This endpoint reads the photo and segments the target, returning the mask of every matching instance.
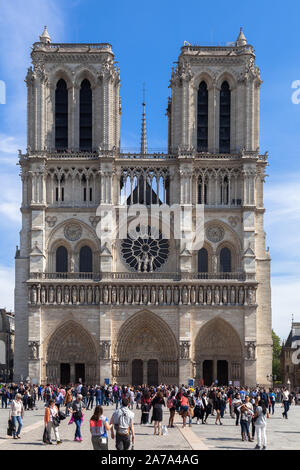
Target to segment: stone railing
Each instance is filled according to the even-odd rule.
[[[255,305],[256,290],[254,286],[214,284],[210,285],[187,285],[189,284],[170,285],[166,284],[154,285],[148,280],[147,285],[132,285],[92,284],[78,285],[55,283],[57,284],[45,284],[29,283],[28,302],[32,305],[63,305],[67,306],[86,305],[201,305],[229,305]]]
[[[184,272],[180,273],[176,272],[172,273],[164,272],[107,272],[97,273],[83,272],[79,273],[75,272],[61,273],[35,272],[37,273],[30,273],[30,280],[91,280],[95,281],[120,280],[171,280],[175,281],[188,280],[206,280],[210,281],[215,280],[230,281],[232,280],[244,282],[248,280],[255,280],[255,275],[250,275],[243,272],[215,273],[207,273],[195,272],[197,273]]]

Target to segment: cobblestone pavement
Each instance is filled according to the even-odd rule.
[[[140,411],[134,409],[136,438],[135,449],[152,450],[205,450],[214,449],[218,450],[253,449],[256,443],[241,442],[240,426],[235,426],[235,422],[226,412],[223,422],[223,426],[215,425],[215,418],[210,416],[206,425],[196,425],[194,420],[193,427],[182,429],[182,420],[178,414],[175,419],[176,428],[168,430],[168,436],[153,436],[153,426],[140,426]],[[68,425],[68,418],[61,423],[59,431],[63,444],[59,446],[52,446],[44,445],[42,441],[44,408],[43,404],[39,401],[38,410],[26,412],[20,440],[16,440],[6,435],[8,415],[8,410],[0,409],[0,450],[74,450],[78,449],[87,450],[92,450],[89,428],[89,419],[91,415],[91,411],[86,412],[82,428],[83,443],[74,442],[75,424]],[[300,449],[300,406],[291,406],[288,420],[282,419],[282,408],[278,404],[274,414],[268,421],[267,433],[268,441],[268,450],[279,449],[285,450]],[[114,410],[113,406],[105,407],[105,414],[109,419]],[[166,407],[163,424],[167,424],[169,413]],[[110,438],[109,443],[109,449],[114,450],[114,443]]]

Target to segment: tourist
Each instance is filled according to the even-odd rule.
[[[52,429],[53,431],[57,446],[63,442],[60,439],[58,431],[59,421],[59,410],[55,403],[55,399],[50,399],[48,405],[45,409],[44,421],[46,429],[47,429],[48,439],[46,443],[51,444],[52,444],[51,437]]]
[[[152,400],[151,403],[151,407],[153,408],[153,412],[151,420],[152,423],[154,420],[154,435],[159,434],[157,435],[161,435],[161,423],[163,419],[163,411],[162,407],[165,406],[165,402],[163,396],[163,394],[160,389],[158,389],[156,394]]]
[[[142,396],[141,401],[141,425],[149,425],[149,416],[151,405],[151,396],[149,391],[147,390],[145,390]]]
[[[72,388],[67,388],[64,400],[64,404],[66,408],[65,410],[66,416],[69,416],[70,414],[69,409],[72,404],[73,398],[72,392]]]
[[[20,439],[21,428],[22,428],[23,423],[22,421],[24,417],[24,407],[22,399],[22,395],[19,393],[17,393],[14,400],[12,400],[10,414],[10,419],[12,420],[13,426],[13,438],[16,439]],[[16,431],[16,427],[18,421],[18,428]]]
[[[130,433],[132,437],[132,447],[134,444],[135,438],[133,418],[134,420],[134,413],[128,409],[128,399],[124,398],[122,400],[122,406],[114,412],[109,423],[115,425],[111,430],[111,436],[113,440],[115,436],[114,433],[115,428],[116,434],[116,449],[121,451],[124,450],[129,450],[130,446]]]
[[[285,388],[283,389],[282,398],[282,403],[284,408],[284,412],[282,414],[283,417],[287,419],[288,419],[288,413],[290,405],[289,397],[290,395],[289,391]]]
[[[92,444],[94,450],[108,450],[108,438],[107,431],[111,430],[114,424],[109,424],[107,417],[103,416],[103,408],[100,406],[96,406],[93,415],[90,420],[90,428]]]
[[[221,393],[219,390],[216,395],[214,399],[214,403],[213,405],[216,412],[216,417],[215,424],[217,425],[219,421],[220,426],[221,425],[224,424],[221,422],[221,418],[222,400]]]
[[[92,409],[94,405],[95,389],[93,386],[89,386],[88,389],[88,395],[87,410]]]
[[[170,414],[168,427],[170,428],[174,428],[174,420],[176,409],[176,405],[175,390],[172,390],[172,391],[167,400],[167,405]]]
[[[76,427],[74,441],[81,442],[82,442],[81,427],[81,426],[83,419],[83,411],[85,410],[84,405],[82,401],[82,396],[81,394],[77,394],[76,400],[73,401],[72,405],[72,409],[71,411],[73,420],[75,423]],[[71,421],[72,423],[72,418]]]
[[[272,415],[274,415],[276,399],[276,395],[272,389],[269,392],[268,396],[269,400],[269,414],[271,414],[271,409],[272,411]]]
[[[1,390],[1,407],[3,410],[4,406],[6,410],[7,408],[7,402],[9,397],[9,393],[6,384]]]
[[[232,402],[233,409],[236,416],[236,426],[240,425],[239,424],[240,413],[239,409],[242,404],[242,402],[241,397],[239,393],[236,393],[234,398]]]
[[[253,441],[251,437],[250,436],[250,432],[249,427],[253,414],[253,406],[250,402],[250,397],[246,395],[245,398],[245,403],[244,403],[239,407],[240,417],[241,433],[242,441],[246,440],[248,438],[249,442]]]
[[[183,429],[186,425],[186,419],[188,415],[189,406],[189,402],[188,397],[186,393],[183,393],[180,400],[180,414],[183,419]]]
[[[257,407],[256,406],[256,411],[254,415],[256,433],[257,435],[257,446],[254,448],[260,450],[262,445],[262,450],[266,450],[267,442],[266,432],[267,422],[266,418],[269,418],[269,414],[266,407],[264,401],[260,400]]]

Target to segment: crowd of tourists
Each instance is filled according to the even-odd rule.
[[[45,409],[43,443],[52,445],[52,434],[57,445],[62,443],[59,432],[59,424],[68,417],[68,424],[75,424],[74,442],[83,442],[81,427],[86,410],[94,410],[89,422],[92,445],[95,450],[107,450],[109,435],[115,440],[116,450],[127,450],[134,445],[135,436],[134,425],[134,409],[140,410],[140,424],[144,426],[153,425],[154,435],[162,435],[168,432],[166,428],[175,428],[174,421],[176,414],[182,418],[182,427],[207,424],[208,418],[217,425],[221,425],[226,412],[240,428],[241,441],[253,442],[256,436],[257,441],[255,449],[266,449],[267,445],[266,427],[268,418],[274,414],[276,403],[281,403],[283,419],[288,419],[289,405],[300,403],[300,393],[289,392],[286,388],[269,390],[259,387],[219,387],[213,384],[211,387],[173,386],[163,384],[158,387],[113,385],[109,384],[90,386],[83,383],[67,386],[21,384],[2,384],[0,391],[1,399],[1,407],[9,409],[9,424],[7,433],[15,439],[20,439],[25,411],[36,410],[40,404]],[[110,420],[105,415],[104,409],[112,404],[115,409]],[[162,426],[164,408],[169,410],[168,426]]]

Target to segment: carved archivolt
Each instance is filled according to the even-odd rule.
[[[136,357],[140,357],[145,353],[149,358],[149,354],[160,359],[167,361],[173,361],[178,359],[178,345],[175,336],[166,322],[156,315],[148,311],[143,311],[134,315],[125,322],[120,329],[117,335],[113,349],[113,357],[115,361],[125,361]]]
[[[63,362],[67,363],[82,362],[90,362],[95,363],[97,360],[97,352],[90,334],[80,325],[73,321],[69,321],[57,328],[52,335],[48,343],[47,350],[47,362]]]
[[[242,357],[242,345],[238,334],[230,324],[221,318],[216,318],[206,323],[200,330],[195,341],[194,352],[195,360],[206,358],[210,358],[214,356],[221,356],[227,358],[237,359]]]

